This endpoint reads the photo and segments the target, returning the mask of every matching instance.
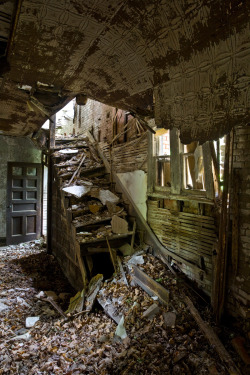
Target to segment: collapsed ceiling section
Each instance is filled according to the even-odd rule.
[[[0,3],[0,17],[6,20],[5,27],[0,27],[0,51],[1,55],[0,82],[0,129],[7,134],[25,135],[39,129],[47,118],[60,109],[75,96],[83,95],[102,102],[147,116],[156,116],[156,124],[161,127],[178,127],[183,141],[188,142],[191,138],[202,141],[217,137],[226,132],[236,121],[248,121],[247,85],[249,87],[249,76],[247,58],[250,46],[248,39],[248,15],[247,2],[241,1],[223,2],[219,0],[172,0],[107,0],[103,1],[57,0],[22,0],[16,1],[7,0]]]

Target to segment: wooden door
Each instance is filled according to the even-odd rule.
[[[7,245],[16,244],[33,240],[37,238],[41,235],[41,175],[42,168],[41,164],[29,163],[8,163],[7,202],[7,207],[6,211],[7,215]]]

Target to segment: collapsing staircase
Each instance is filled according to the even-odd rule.
[[[118,267],[117,254],[117,248],[130,254],[133,250],[136,227],[135,221],[127,215],[127,208],[120,195],[115,192],[115,185],[111,180],[110,175],[94,147],[87,137],[68,140],[63,139],[57,140],[52,155],[53,174],[52,195],[52,251],[56,256],[64,272],[75,289],[80,290],[85,288],[91,278],[98,273],[104,274],[104,278],[109,278]]]

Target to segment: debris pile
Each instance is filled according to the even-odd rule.
[[[0,268],[1,277],[0,288],[0,301],[8,307],[0,311],[1,320],[0,355],[1,366],[0,374],[96,374],[100,375],[175,374],[228,374],[226,364],[221,361],[215,349],[203,335],[185,302],[186,292],[173,275],[162,262],[149,254],[141,253],[121,259],[120,272],[115,273],[111,280],[103,280],[103,275],[96,275],[89,284],[88,290],[79,292],[77,297],[78,309],[72,304],[76,298],[75,293],[67,286],[55,263],[53,256],[49,256],[37,245],[30,243],[27,247],[15,246],[0,250],[1,259]],[[149,284],[150,294],[138,285],[138,280],[144,280],[141,276],[152,279]],[[161,295],[161,289],[155,289],[155,282],[168,292]],[[62,316],[55,306],[63,308],[65,316]],[[55,305],[48,303],[48,299],[54,300]],[[160,301],[166,297],[168,302]]]

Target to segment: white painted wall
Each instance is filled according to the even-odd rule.
[[[118,176],[124,186],[128,191],[133,199],[136,205],[142,214],[145,219],[146,219],[147,213],[147,206],[146,202],[147,196],[147,175],[144,171],[140,170],[135,170],[137,171],[122,173],[117,173]]]

